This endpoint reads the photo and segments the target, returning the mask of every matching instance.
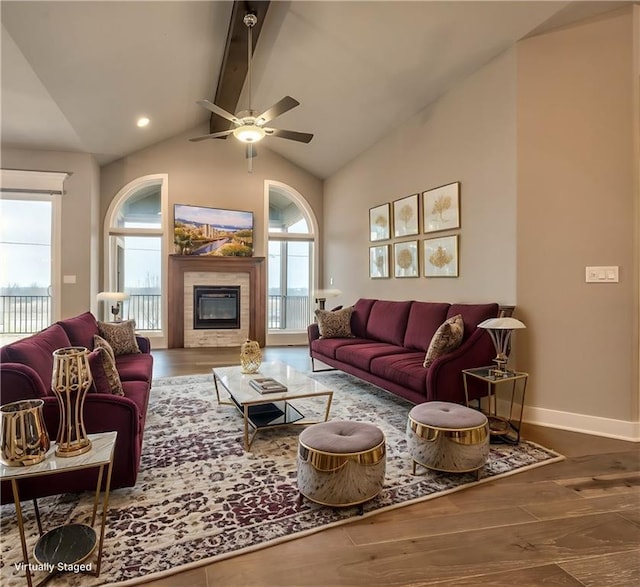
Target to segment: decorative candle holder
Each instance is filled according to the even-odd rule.
[[[52,380],[52,389],[58,400],[60,415],[60,424],[58,429],[56,455],[62,457],[69,457],[79,455],[91,450],[91,442],[86,433],[83,418],[83,410],[86,394],[92,382],[92,377],[88,360],[89,350],[83,347],[66,347],[53,352],[54,362]]]
[[[257,373],[262,361],[262,353],[258,342],[256,341],[246,340],[241,346],[240,360],[242,373],[252,374]]]
[[[43,400],[39,399],[15,401],[0,407],[1,421],[1,439],[2,445],[0,455],[0,461],[7,466],[25,466],[37,464],[44,460],[47,452],[50,447],[50,440],[45,425],[42,412]]]

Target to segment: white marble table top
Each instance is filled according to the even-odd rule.
[[[72,457],[59,457],[55,455],[56,443],[52,442],[45,459],[36,465],[10,467],[0,463],[0,478],[4,480],[25,478],[93,467],[109,463],[112,459],[117,435],[116,431],[87,435],[92,443],[92,448],[84,454]]]

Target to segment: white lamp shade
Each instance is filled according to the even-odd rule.
[[[336,297],[342,294],[341,290],[335,289],[320,289],[313,292],[316,299],[325,299],[329,298]]]
[[[109,301],[118,302],[126,300],[130,297],[128,293],[122,292],[111,292],[105,291],[107,292],[100,292],[97,296],[97,301]]]
[[[477,325],[478,327],[490,330],[510,330],[526,328],[526,325],[519,320],[511,317],[502,317],[500,318],[493,318],[485,320]]]

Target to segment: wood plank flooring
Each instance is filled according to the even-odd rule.
[[[566,460],[463,491],[386,513],[147,583],[151,587],[323,586],[481,586],[553,587],[557,586],[628,587],[640,584],[640,445],[633,443],[529,425],[523,428],[523,437],[561,452]],[[154,377],[209,373],[212,366],[238,363],[238,349],[175,349],[154,351]],[[309,359],[305,347],[265,348],[265,360],[282,360],[300,369],[309,369]]]

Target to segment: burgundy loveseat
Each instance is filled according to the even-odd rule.
[[[87,394],[84,406],[84,420],[87,434],[117,430],[111,488],[135,486],[140,460],[144,427],[152,376],[153,358],[150,353],[150,344],[147,338],[136,336],[141,353],[116,356],[116,367],[121,378],[124,397],[97,391],[94,386]],[[48,433],[52,441],[56,438],[59,422],[58,402],[51,389],[54,350],[71,346],[81,346],[93,350],[93,336],[99,333],[97,320],[89,311],[78,316],[57,322],[37,334],[0,348],[0,404],[26,399],[40,398],[44,400],[43,414]],[[98,469],[89,469],[43,478],[32,478],[20,482],[20,495],[25,499],[62,493],[95,490]],[[3,482],[1,489],[2,504],[13,500],[9,482]]]
[[[498,316],[499,308],[497,303],[479,304],[455,304],[413,301],[390,301],[370,299],[360,299],[354,304],[351,319],[352,338],[320,338],[318,323],[308,326],[309,348],[314,370],[316,359],[325,364],[351,374],[415,403],[436,400],[465,403],[465,394],[462,370],[491,364],[496,352],[488,333],[477,326],[483,320]],[[460,313],[464,322],[464,335],[461,345],[455,350],[438,358],[426,369],[423,365],[425,355],[434,334],[443,321]],[[475,399],[486,395],[486,388],[469,381],[469,399]]]

